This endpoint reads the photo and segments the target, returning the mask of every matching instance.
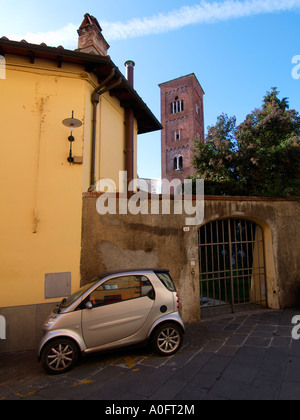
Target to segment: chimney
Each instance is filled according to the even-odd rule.
[[[129,60],[125,62],[126,70],[126,77],[128,81],[131,85],[133,88],[134,86],[134,68],[135,64],[134,61],[130,60]]]
[[[90,53],[103,56],[108,56],[107,52],[110,47],[106,41],[102,34],[102,29],[99,24],[96,18],[86,13],[84,19],[78,31],[79,38],[78,41],[78,52]]]

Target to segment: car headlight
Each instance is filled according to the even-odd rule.
[[[44,328],[50,328],[54,323],[56,319],[56,317],[54,316],[52,317],[50,317],[48,321],[44,324]]]

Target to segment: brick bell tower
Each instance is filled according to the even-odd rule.
[[[180,179],[182,183],[190,175],[195,173],[195,169],[192,167],[194,138],[199,137],[204,143],[204,123],[203,100],[204,92],[194,73],[160,84],[161,94],[161,120],[163,127],[161,138],[162,178],[171,181],[174,179]]]

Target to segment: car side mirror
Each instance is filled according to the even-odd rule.
[[[89,310],[93,309],[93,305],[91,301],[89,301],[85,304],[85,308]]]

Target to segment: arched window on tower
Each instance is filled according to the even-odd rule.
[[[179,156],[174,158],[174,170],[177,171],[182,171],[183,169],[183,157],[181,156]]]
[[[181,129],[177,129],[179,130],[175,130],[174,133],[174,141],[180,141],[181,139]]]
[[[183,100],[179,100],[175,98],[175,102],[172,102],[171,105],[171,114],[176,114],[184,111],[184,102]]]
[[[174,162],[173,169],[176,170],[177,170],[178,166],[178,161],[177,157],[174,158]]]
[[[183,170],[183,158],[181,155],[179,158],[179,170]]]

